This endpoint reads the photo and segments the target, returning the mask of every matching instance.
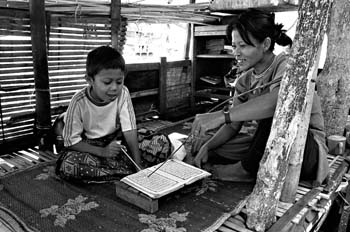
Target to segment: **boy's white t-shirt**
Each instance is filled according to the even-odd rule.
[[[122,132],[136,129],[136,120],[129,92],[127,88],[124,85],[120,96],[110,103],[102,105],[94,103],[89,94],[90,87],[86,87],[78,92],[73,96],[69,105],[64,119],[65,125],[63,129],[63,134],[64,144],[66,147],[76,144],[82,140],[82,134],[84,134],[86,138],[91,139],[101,138],[102,137],[113,133],[120,129],[118,122],[120,122]]]

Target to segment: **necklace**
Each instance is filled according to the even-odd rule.
[[[252,75],[255,79],[259,79],[261,78],[270,70],[272,66],[275,61],[276,56],[275,55],[272,61],[268,67],[261,73],[259,74],[255,74],[253,70]]]

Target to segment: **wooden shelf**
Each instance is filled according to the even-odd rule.
[[[234,56],[233,55],[225,54],[199,54],[201,55],[197,55],[196,58],[207,58],[218,59],[216,58],[223,59],[234,59]]]
[[[226,36],[226,29],[227,25],[212,25],[208,26],[199,26],[195,27],[195,29],[194,36],[198,37],[199,36]]]
[[[227,95],[217,94],[211,93],[210,91],[206,90],[199,90],[201,91],[196,91],[195,93],[195,97],[210,98],[216,98],[221,100],[225,100],[231,97]]]

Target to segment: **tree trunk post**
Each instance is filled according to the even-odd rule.
[[[330,29],[328,35],[328,43],[327,56],[324,67],[319,77],[318,91],[321,101],[325,123],[326,133],[328,136],[334,134],[343,135],[344,130],[346,123],[350,105],[350,25],[350,2],[347,0],[336,0],[332,9],[330,23]]]
[[[296,196],[297,189],[299,184],[301,170],[303,159],[305,144],[305,142],[307,135],[310,118],[311,111],[311,107],[307,107],[304,115],[304,119],[302,119],[298,129],[297,135],[291,149],[287,174],[284,183],[281,193],[280,201],[288,203],[294,203]],[[319,63],[320,53],[321,55],[321,49],[319,49],[317,57],[312,69],[310,71],[313,80],[317,81],[317,75]],[[310,104],[312,107],[313,100],[313,95],[314,91],[309,91],[306,100],[306,104]],[[315,82],[310,83],[310,88],[315,89]]]
[[[279,96],[269,139],[267,143],[257,176],[256,184],[247,202],[247,226],[257,231],[264,231],[272,225],[276,220],[275,216],[282,189],[288,168],[288,163],[293,145],[297,139],[298,134],[306,133],[307,126],[301,126],[304,120],[310,116],[305,113],[310,113],[311,99],[314,93],[314,87],[313,72],[316,66],[318,52],[320,48],[325,30],[327,27],[332,0],[319,0],[311,1],[303,0],[300,4],[298,25],[291,56],[288,60],[288,67],[284,75],[281,83]],[[301,139],[297,145],[304,147],[306,138],[304,138],[302,143]]]

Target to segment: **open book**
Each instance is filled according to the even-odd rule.
[[[121,179],[121,181],[131,186],[154,199],[161,197],[177,190],[198,180],[202,179],[211,175],[210,173],[206,171],[193,166],[181,161],[175,159],[171,159],[164,162],[167,162],[160,168],[150,176],[149,175],[152,171],[156,169],[161,163],[138,172],[127,176]]]

